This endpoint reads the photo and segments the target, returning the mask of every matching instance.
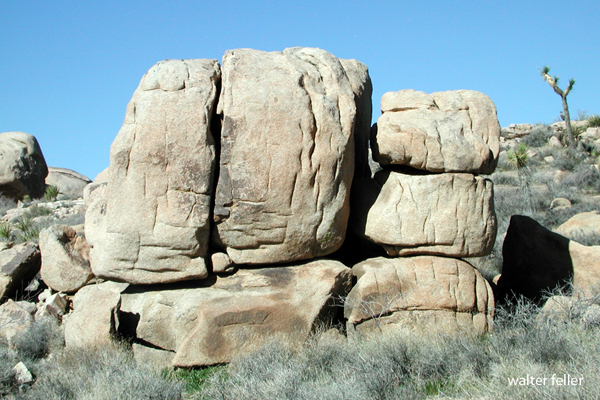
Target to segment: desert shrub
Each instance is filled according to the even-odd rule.
[[[539,307],[521,297],[509,306],[497,309],[494,330],[483,336],[435,333],[419,334],[401,331],[388,335],[377,335],[348,343],[342,339],[332,339],[325,336],[313,338],[300,348],[293,348],[280,342],[271,343],[255,353],[235,361],[227,367],[210,376],[195,398],[243,399],[266,398],[289,399],[393,399],[398,398],[423,399],[435,394],[441,398],[531,399],[556,398],[596,398],[600,385],[595,379],[600,371],[600,355],[596,350],[600,343],[600,336],[596,330],[573,320],[562,323],[542,322],[537,318]],[[553,374],[561,376],[565,373],[584,378],[584,386],[510,386],[507,379],[533,375],[550,378]]]
[[[522,138],[522,143],[529,147],[533,147],[538,148],[545,146],[548,142],[548,141],[554,134],[551,128],[547,125],[536,125],[533,130],[529,134]]]
[[[580,153],[575,150],[569,148],[562,151],[558,152],[554,155],[555,159],[552,165],[555,168],[564,171],[574,171],[576,168],[582,161],[584,157]]]
[[[519,186],[519,181],[518,177],[513,174],[504,172],[494,172],[496,173],[492,174],[491,179],[496,185],[500,185]]]
[[[574,168],[573,173],[564,179],[563,184],[569,186],[577,188],[580,190],[589,190],[596,193],[600,192],[600,173],[596,167],[587,163],[580,163]]]
[[[134,361],[131,351],[120,345],[106,345],[94,348],[67,349],[54,355],[47,368],[39,372],[36,383],[19,398],[26,399],[91,399],[103,400],[122,399],[132,400],[137,399],[149,399],[162,400],[181,399],[182,386],[178,381],[170,380],[152,371],[139,366]]]
[[[37,217],[41,216],[45,216],[53,214],[53,210],[47,207],[41,206],[40,206],[36,204],[29,206],[26,210],[23,215],[24,218],[27,218],[31,220]]]
[[[600,115],[596,114],[595,114],[588,117],[587,118],[588,123],[588,127],[600,127]]]

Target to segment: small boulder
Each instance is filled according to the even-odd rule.
[[[40,147],[35,137],[26,133],[20,132],[6,132],[0,134],[0,194],[18,201],[28,194],[31,198],[38,198],[43,196],[45,189],[45,179],[48,174],[48,169]]]
[[[82,347],[102,345],[113,340],[118,327],[118,319],[117,315],[121,301],[121,293],[128,285],[123,283],[106,282],[99,284],[85,286],[76,293],[73,299],[73,311],[65,322],[65,346],[70,347]]]
[[[557,228],[556,227],[555,232],[564,236],[571,238],[575,240],[578,235],[590,236],[593,235],[600,235],[600,211],[591,211],[577,214],[572,217]]]
[[[0,306],[0,340],[6,341],[9,345],[13,345],[18,339],[18,337],[28,332],[33,328],[34,322],[34,318],[29,311],[23,308],[10,299]]]
[[[93,276],[89,263],[89,253],[90,249],[84,237],[78,236],[76,231],[71,227],[63,225],[55,225],[41,231],[39,235],[39,244],[42,255],[41,277],[46,284],[51,288],[57,291],[67,293],[74,293],[85,285]]]
[[[34,381],[34,377],[27,367],[23,362],[19,362],[13,367],[12,372],[14,373],[14,377],[15,381],[19,386],[29,384]]]
[[[551,202],[550,207],[551,210],[563,210],[571,207],[572,205],[571,201],[565,198],[556,198]]]
[[[26,242],[0,252],[0,302],[7,298],[15,298],[22,294],[22,290],[27,287],[29,283],[36,275],[40,271],[41,255],[38,246],[30,242]]]

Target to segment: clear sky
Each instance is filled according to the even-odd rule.
[[[411,89],[429,92],[463,89],[478,90],[490,96],[497,106],[500,124],[554,122],[561,110],[560,98],[540,77],[538,68],[549,64],[552,75],[560,76],[563,88],[571,77],[578,81],[568,98],[572,116],[585,109],[589,114],[600,113],[600,4],[596,1],[531,1],[527,0],[479,1],[374,1],[353,0],[287,1],[283,0],[241,1],[150,1],[124,0],[118,1],[0,0],[0,131],[24,131],[37,137],[49,166],[69,168],[93,178],[109,164],[109,148],[123,122],[126,106],[144,73],[155,63],[164,59],[212,58],[220,61],[225,50],[239,48],[280,51],[287,47],[302,46],[323,48],[340,58],[354,58],[368,65],[373,83],[374,122],[380,113],[380,99],[384,92]]]

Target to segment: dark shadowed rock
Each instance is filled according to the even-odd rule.
[[[498,293],[500,297],[520,295],[535,301],[540,301],[546,293],[558,287],[563,287],[573,279],[573,264],[569,250],[569,239],[545,228],[534,220],[526,216],[515,215],[511,217],[502,250],[503,260],[502,274],[498,282]]]
[[[40,147],[35,137],[26,133],[20,132],[6,132],[0,134],[0,194],[13,199],[22,199],[26,194],[33,198],[38,198],[44,195],[45,188],[45,179],[48,174],[48,169]]]
[[[0,252],[0,303],[8,298],[14,298],[23,293],[23,291],[39,271],[41,263],[41,257],[39,249],[34,243],[26,242]]]

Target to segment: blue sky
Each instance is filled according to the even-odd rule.
[[[23,131],[37,136],[49,166],[73,169],[92,178],[109,165],[109,148],[123,122],[126,106],[144,73],[154,64],[163,59],[212,58],[220,60],[227,49],[246,48],[274,51],[295,46],[320,47],[341,58],[354,58],[368,65],[373,83],[374,122],[379,114],[380,99],[384,92],[411,89],[429,92],[462,89],[478,90],[488,95],[496,103],[500,124],[553,122],[561,110],[560,99],[541,78],[537,68],[549,64],[552,74],[560,76],[563,88],[571,77],[578,81],[568,99],[572,115],[583,109],[590,114],[600,113],[600,5],[595,1],[366,1],[358,0],[336,1],[101,1],[42,1],[0,0],[0,131]]]

